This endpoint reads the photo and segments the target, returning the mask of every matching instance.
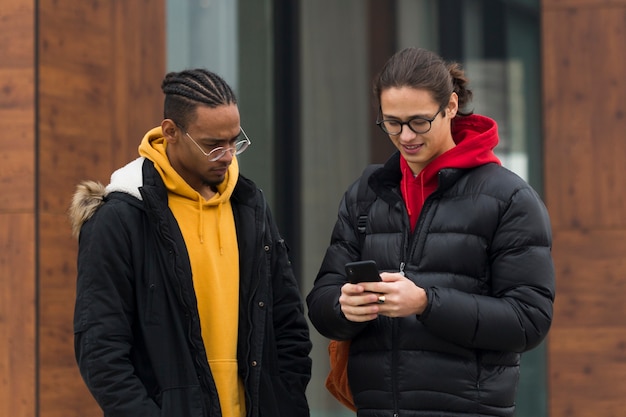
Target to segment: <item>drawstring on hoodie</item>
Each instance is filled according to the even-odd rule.
[[[407,199],[405,198],[405,205],[410,219],[411,215],[412,217],[412,212],[411,208],[410,199]],[[408,181],[402,181],[403,188],[404,194],[406,197],[409,193],[408,186]]]
[[[200,243],[204,243],[204,221],[203,208],[202,199],[200,198],[196,201],[198,201],[198,213],[199,217],[198,224],[198,232]]]
[[[419,176],[421,196],[422,206],[425,201],[424,182],[423,175],[422,177],[423,172],[424,171],[420,172]],[[420,210],[421,212],[421,207]]]
[[[224,255],[224,250],[222,242],[221,223],[222,212],[223,204],[221,201],[218,205],[217,210],[217,214],[216,218],[217,224],[217,233],[218,243],[220,250],[220,255]]]

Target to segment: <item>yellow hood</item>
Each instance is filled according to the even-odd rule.
[[[166,153],[167,143],[163,136],[161,127],[156,127],[146,133],[139,146],[139,154],[153,162],[155,167],[159,173],[172,199],[178,197],[187,200],[193,201],[197,203],[198,214],[200,217],[198,234],[204,242],[203,235],[204,231],[203,224],[202,207],[216,206],[218,217],[218,222],[221,217],[223,206],[225,204],[230,208],[229,201],[238,179],[239,171],[237,157],[233,158],[232,162],[228,169],[223,182],[217,186],[217,194],[207,201],[180,176],[171,165]],[[217,238],[221,240],[221,232]]]
[[[146,133],[140,144],[138,149],[140,155],[154,162],[155,167],[160,174],[169,192],[182,196],[195,201],[202,201],[201,195],[184,181],[184,180],[174,169],[170,163],[166,153],[167,143],[163,137],[161,127],[156,127]],[[219,196],[204,202],[211,205],[221,204],[231,196],[237,181],[239,171],[237,158],[234,158],[226,174],[225,179],[217,188]]]

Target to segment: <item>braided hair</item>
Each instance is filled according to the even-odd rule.
[[[178,125],[183,128],[187,127],[192,118],[195,114],[195,110],[198,105],[205,105],[214,108],[223,105],[237,104],[235,94],[229,85],[218,75],[205,69],[190,69],[179,72],[171,72],[166,75],[161,86],[162,90],[165,95],[164,108],[164,118],[173,120]]]

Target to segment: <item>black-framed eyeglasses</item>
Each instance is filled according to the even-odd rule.
[[[401,134],[404,125],[407,125],[415,134],[423,134],[428,132],[432,127],[432,123],[443,109],[445,108],[445,106],[441,106],[435,115],[430,119],[418,116],[410,119],[405,122],[394,119],[377,120],[376,124],[380,127],[382,131],[390,135],[395,136]],[[379,118],[382,114],[382,111],[379,107]]]
[[[182,129],[187,137],[193,142],[204,155],[208,158],[211,163],[220,159],[229,151],[232,155],[238,155],[244,152],[248,148],[251,143],[250,139],[247,136],[243,128],[240,128],[241,134],[239,135],[243,135],[243,138],[236,141],[232,146],[224,147],[220,146],[213,149],[209,152],[205,152],[201,146],[194,140],[188,132]]]

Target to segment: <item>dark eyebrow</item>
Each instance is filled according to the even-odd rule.
[[[217,144],[223,142],[230,142],[234,141],[238,138],[239,138],[241,134],[241,130],[237,135],[231,138],[212,138],[208,137],[204,138],[200,138],[197,140],[204,142],[209,142]]]
[[[405,119],[406,121],[411,120],[418,118],[428,120],[433,116],[430,116],[422,114],[418,114],[416,115],[412,115],[408,117]],[[382,114],[383,120],[389,120],[393,119],[394,120],[402,121],[404,120],[396,116]]]
[[[203,143],[206,144],[214,144],[228,141],[225,139],[214,138],[208,137],[202,137],[197,139],[198,141]]]
[[[379,105],[379,108],[378,112],[380,116],[381,120],[389,120],[391,119],[399,121],[403,121],[402,119],[396,116],[392,115],[387,115],[382,112],[382,109]],[[423,114],[415,114],[410,116],[405,120],[411,120],[416,118],[427,119],[425,120],[430,120],[432,116]],[[437,113],[441,111],[441,106],[437,111]]]

